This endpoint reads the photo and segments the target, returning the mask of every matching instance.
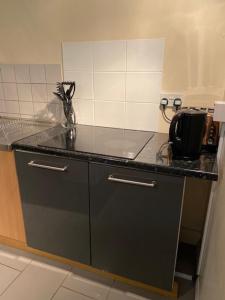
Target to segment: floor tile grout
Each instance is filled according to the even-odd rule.
[[[0,263],[0,265],[4,266],[13,270],[17,271],[21,273],[23,272],[23,270],[19,270],[13,267],[3,263]]]
[[[106,299],[104,300],[108,300],[112,289],[116,281],[114,278],[112,284],[110,287],[108,292],[106,296]]]
[[[59,290],[63,285],[63,284],[67,278],[70,274],[71,272],[68,271],[68,273],[62,281],[59,286],[56,290],[55,293],[53,293],[52,297],[49,299],[52,300],[53,299]]]
[[[19,272],[17,276],[15,277],[17,278],[13,278],[15,279],[11,282],[10,283],[7,287],[0,295],[0,297],[4,295],[4,292],[5,294],[8,289],[9,291],[9,289],[16,281],[28,267],[30,265],[31,261],[25,266],[24,270],[20,271],[13,268],[10,268]]]
[[[89,296],[82,293],[78,291],[75,291],[75,290],[68,287],[62,286],[60,287],[63,288],[72,292],[75,294],[77,294],[85,297],[92,300],[96,300],[96,298],[94,297]]]
[[[51,264],[52,260],[42,260],[35,257],[29,258],[25,256],[19,255],[17,257],[21,256],[28,259],[28,261],[24,262],[25,266],[22,263],[23,270],[19,270],[4,263],[0,263],[0,265],[15,271],[18,272],[13,280],[12,279],[8,280],[8,281],[12,280],[7,286],[5,285],[2,292],[0,294],[0,299],[6,295],[6,297],[8,296],[7,291],[10,290],[9,294],[14,288],[14,283],[16,286],[21,282],[19,281],[17,285],[15,283],[20,277],[34,262],[38,262],[42,263],[47,266],[55,266],[61,270],[63,270],[66,272],[60,278],[51,291],[51,292],[46,299],[53,300],[59,292],[61,295],[71,292],[71,297],[74,293],[74,298],[82,296],[86,299],[94,300],[98,299],[99,295],[101,296],[101,300],[117,299],[117,293],[118,295],[118,299],[123,299],[123,296],[130,299],[134,298],[126,293],[127,290],[120,289],[120,286],[117,286],[117,280],[113,279],[106,285],[107,287],[105,290],[104,294],[99,293],[98,290],[92,293],[88,295],[85,294],[86,290],[86,286],[82,285],[82,289],[79,289],[79,282],[77,290],[77,283],[67,287],[65,283],[68,278],[74,274],[77,274],[73,270],[73,268],[68,265],[64,264],[60,265],[56,264],[57,265]],[[130,289],[130,293],[137,297],[133,297],[137,300],[139,296],[146,300],[160,299],[165,300],[169,300],[169,298],[156,295],[151,295],[147,296],[141,293],[140,294],[135,292],[133,293]],[[87,282],[88,289],[91,289],[94,284],[99,282],[94,277],[90,279],[89,277],[79,275],[78,272],[79,277],[86,279],[90,280],[92,284],[89,286]],[[64,268],[69,266],[69,270]],[[15,259],[15,267],[17,261]],[[150,296],[152,298],[147,298]],[[9,278],[13,277],[13,275]],[[11,262],[14,263],[14,261]],[[63,290],[59,289],[65,289]]]
[[[16,277],[12,280],[12,283],[11,281],[5,289],[4,289],[0,295],[0,298],[10,287],[17,279],[21,274],[22,273],[18,273]]]

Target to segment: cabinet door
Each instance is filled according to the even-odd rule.
[[[168,290],[172,289],[179,233],[183,194],[184,178],[168,176],[152,173],[136,171],[132,169],[114,167],[92,163],[90,166],[90,176],[91,238],[92,252],[91,254],[93,266],[110,272]]]
[[[88,264],[90,263],[90,243],[89,220],[89,203],[88,180],[88,163],[76,160],[62,158],[40,154],[18,151],[16,151],[16,162],[21,194],[27,242],[29,246],[38,249]]]

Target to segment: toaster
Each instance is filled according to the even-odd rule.
[[[212,112],[208,112],[207,114],[206,121],[205,132],[204,132],[202,148],[205,150],[212,152],[216,152],[218,148],[219,138],[220,123],[216,121],[213,120],[213,114]]]

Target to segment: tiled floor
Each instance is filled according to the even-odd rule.
[[[167,300],[167,298],[152,294],[142,290],[130,287],[110,279],[101,278],[97,275],[76,269],[71,269],[71,267],[40,257],[1,245],[0,246],[0,299],[3,300],[88,300],[92,299],[97,300],[143,300],[147,299],[154,300]],[[194,300],[194,290],[192,284],[189,282],[182,281],[181,288],[182,286],[180,300]]]

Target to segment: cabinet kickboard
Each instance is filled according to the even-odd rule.
[[[168,291],[164,290],[132,280],[110,273],[102,271],[86,265],[67,259],[35,249],[32,248],[27,246],[26,243],[16,240],[11,239],[0,235],[0,244],[1,244],[22,250],[26,252],[34,254],[40,256],[45,257],[49,259],[57,261],[61,263],[70,265],[73,267],[79,268],[79,269],[98,274],[100,276],[113,279],[123,283],[126,284],[130,285],[134,287],[146,290],[153,293],[158,294],[165,297],[169,297],[175,299],[179,298],[178,297],[178,291],[179,287],[177,282],[175,281],[173,286],[173,290],[172,291]]]

